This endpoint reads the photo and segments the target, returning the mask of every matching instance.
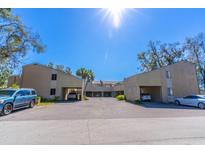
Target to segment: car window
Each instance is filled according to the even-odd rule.
[[[6,96],[7,96],[11,97],[15,92],[15,90],[0,90],[0,96],[3,96],[1,97]]]
[[[28,90],[23,90],[24,95],[26,96],[30,95],[30,91]]]
[[[16,94],[16,96],[24,96],[24,94],[25,96],[24,91],[20,90],[22,91],[18,91]]]
[[[183,98],[187,99],[198,99],[200,97],[196,96],[187,96]]]
[[[197,99],[201,97],[196,96],[192,96],[193,99]]]
[[[36,91],[32,90],[31,93],[32,95],[36,95]]]

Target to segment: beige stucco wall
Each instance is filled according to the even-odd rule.
[[[122,81],[122,83],[114,85],[114,88],[113,86],[114,91],[124,91],[124,83]]]
[[[185,63],[181,62],[176,64],[171,67],[172,80],[174,96],[177,97],[183,97],[187,95],[195,94],[199,94],[199,88],[198,86],[196,72],[195,65],[192,64],[187,62],[188,63]]]
[[[33,88],[37,91],[38,95],[43,96],[41,97],[49,98],[50,94],[50,85],[52,69],[44,67],[37,65],[27,65],[23,67],[22,77],[22,81],[21,86],[23,88]]]

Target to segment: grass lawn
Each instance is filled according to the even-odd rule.
[[[53,102],[41,102],[36,105],[38,106],[48,106],[53,104]]]

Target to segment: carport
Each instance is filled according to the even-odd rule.
[[[161,86],[140,86],[140,96],[143,94],[150,94],[152,99],[152,101],[157,102],[161,102],[162,101],[162,97]]]
[[[77,87],[63,87],[62,91],[63,89],[63,100],[68,100],[68,97],[69,93],[72,93],[70,92],[75,93],[80,95],[81,93],[81,89],[83,88]]]

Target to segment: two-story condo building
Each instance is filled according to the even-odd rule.
[[[194,94],[198,94],[199,90],[197,81],[196,70],[195,65],[186,61],[182,61],[177,63],[158,69],[148,72],[134,75],[130,77],[125,78],[123,82],[107,81],[93,81],[92,83],[88,83],[85,90],[86,96],[91,97],[113,97],[120,94],[125,94],[127,100],[134,101],[140,99],[141,95],[145,93],[150,94],[153,101],[157,101],[166,102],[172,101],[176,97],[182,97],[188,95]],[[67,95],[71,92],[81,93],[81,86],[82,82],[81,79],[71,74],[60,71],[41,64],[30,64],[24,66],[21,76],[10,76],[8,83],[8,88],[14,83],[18,83],[22,88],[31,88],[35,89],[40,96],[47,98],[59,97],[60,100],[67,100]]]

